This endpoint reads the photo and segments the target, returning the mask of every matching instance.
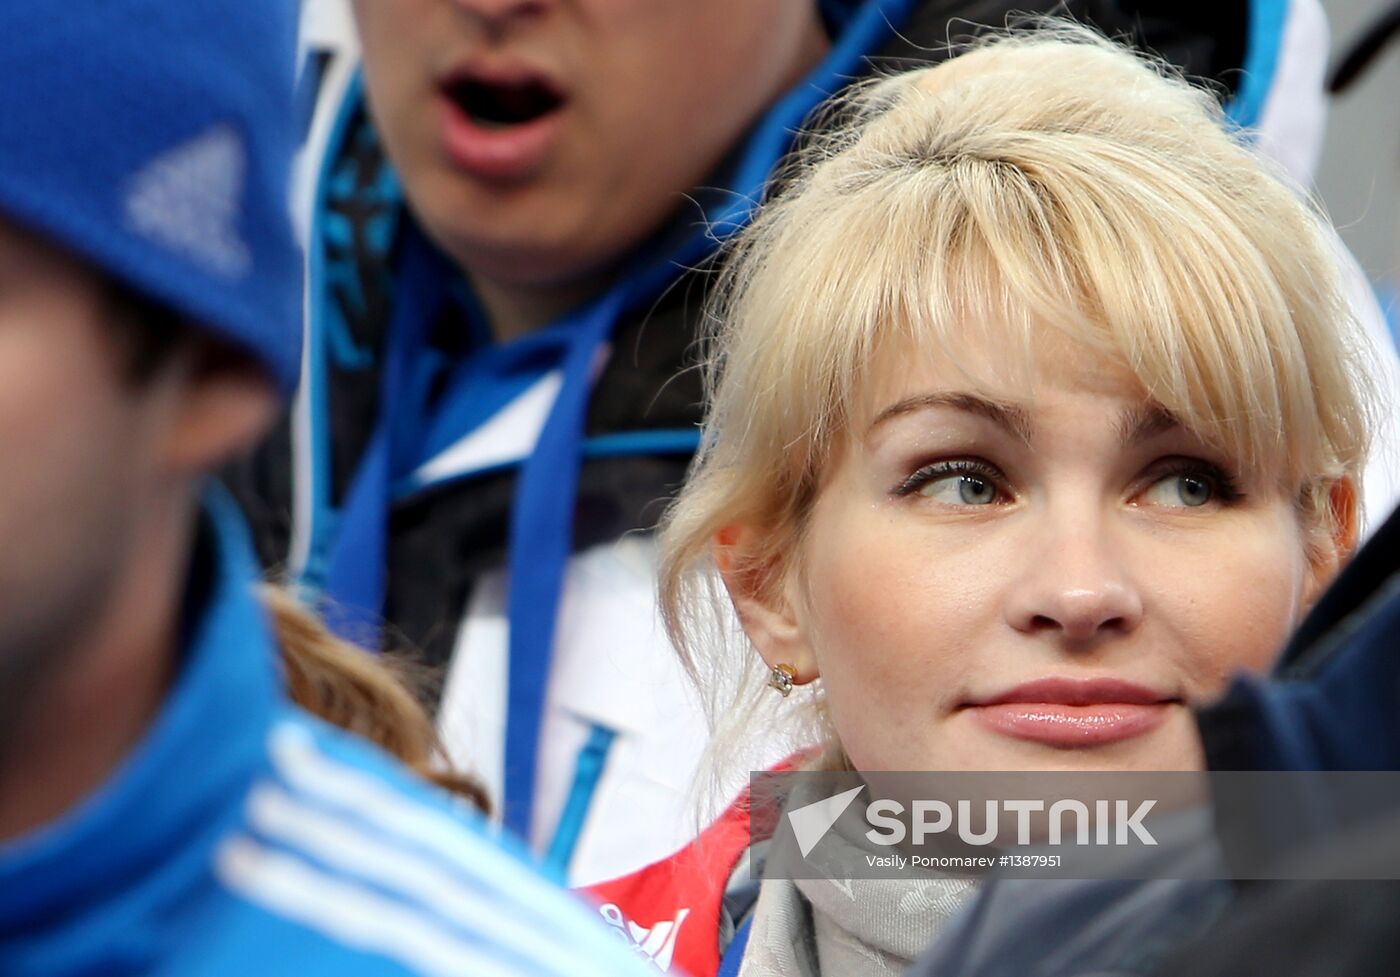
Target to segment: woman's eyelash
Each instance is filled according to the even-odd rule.
[[[1153,483],[1170,477],[1193,476],[1203,478],[1211,483],[1217,494],[1218,501],[1229,504],[1241,500],[1244,496],[1237,477],[1217,464],[1196,459],[1178,459],[1164,464],[1152,472],[1150,477]]]
[[[918,491],[921,487],[934,479],[951,475],[960,475],[973,476],[984,479],[1000,488],[1004,481],[1004,476],[996,467],[977,459],[961,459],[934,462],[921,466],[895,487],[892,494],[899,497],[908,496]]]
[[[1004,483],[1004,476],[996,467],[978,459],[960,459],[933,462],[920,467],[894,487],[892,494],[901,497],[915,493],[924,485],[935,479],[952,475],[967,475],[984,479],[999,487]],[[1196,459],[1179,459],[1161,465],[1151,473],[1151,482],[1156,482],[1169,477],[1195,476],[1207,480],[1215,490],[1218,501],[1225,503],[1237,502],[1244,497],[1237,477],[1219,465]]]

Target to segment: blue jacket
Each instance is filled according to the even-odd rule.
[[[0,973],[8,977],[151,974],[203,977],[289,974],[352,977],[455,974],[639,974],[642,966],[581,907],[496,843],[475,818],[368,745],[308,717],[287,703],[279,687],[276,652],[250,589],[255,570],[242,523],[229,502],[213,499],[202,542],[209,595],[190,616],[183,659],[165,705],[138,747],[104,786],[54,824],[0,846]]]

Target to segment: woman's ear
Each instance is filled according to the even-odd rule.
[[[794,673],[793,685],[807,684],[819,674],[809,638],[805,609],[799,597],[795,582],[776,557],[766,559],[760,556],[762,531],[748,525],[731,525],[717,532],[711,542],[712,554],[746,634],[770,670],[780,664],[790,666]]]
[[[1359,493],[1353,478],[1343,477],[1330,485],[1328,500],[1333,526],[1332,539],[1338,555],[1339,567],[1344,566],[1349,561],[1357,546],[1359,535]]]
[[[1359,499],[1356,484],[1350,477],[1343,477],[1331,483],[1327,495],[1327,536],[1316,545],[1309,572],[1310,577],[1305,598],[1306,606],[1311,607],[1350,559],[1356,548],[1359,536]]]

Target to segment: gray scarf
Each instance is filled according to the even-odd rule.
[[[906,879],[802,879],[764,878],[760,888],[739,977],[895,977],[905,972],[915,958],[944,931],[953,917],[976,895],[978,885],[975,881],[929,873]],[[867,848],[859,835],[848,836],[839,820],[827,842],[847,849],[836,864],[859,864]]]
[[[897,977],[943,932],[952,918],[976,893],[978,883],[964,879],[938,877],[906,880],[805,880],[765,879],[762,884],[739,977]]]

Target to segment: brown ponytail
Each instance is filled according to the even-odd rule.
[[[365,738],[396,757],[426,779],[467,799],[484,812],[490,808],[485,792],[472,778],[434,764],[444,758],[434,724],[410,687],[403,665],[394,658],[381,658],[337,637],[287,589],[265,584],[260,593],[271,619],[282,657],[288,693],[297,705],[326,721]]]

